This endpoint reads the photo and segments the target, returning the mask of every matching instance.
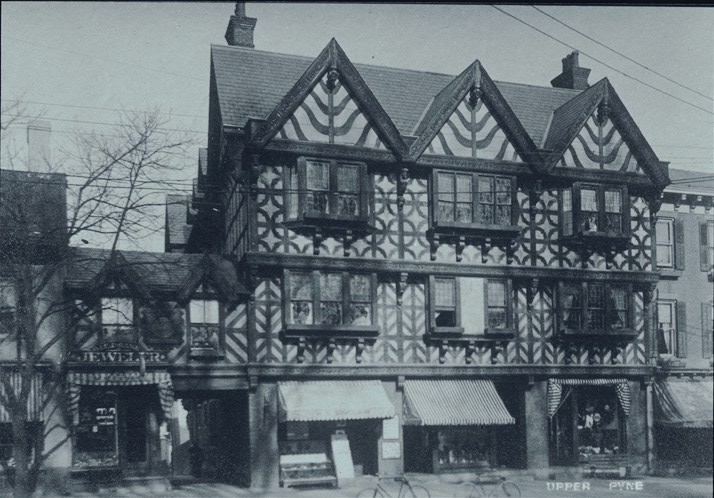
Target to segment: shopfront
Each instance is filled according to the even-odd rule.
[[[630,391],[628,381],[621,379],[551,379],[548,388],[548,404],[550,419],[550,456],[552,465],[586,465],[626,455],[628,451],[627,423],[630,407]]]
[[[498,445],[505,428],[512,430],[515,422],[491,381],[485,380],[407,380],[405,384],[404,419],[405,472],[449,472],[485,470],[502,464],[498,460]]]
[[[279,425],[278,434],[280,453],[280,481],[283,486],[322,484],[339,485],[343,479],[349,479],[361,473],[374,474],[379,472],[380,444],[383,434],[384,421],[395,419],[395,410],[380,381],[301,381],[301,382],[279,382]]]

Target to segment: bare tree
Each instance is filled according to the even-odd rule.
[[[60,353],[63,342],[79,321],[83,320],[82,309],[62,294],[62,275],[70,261],[77,263],[72,245],[97,241],[114,252],[121,241],[137,241],[156,229],[156,209],[163,204],[162,191],[172,184],[166,179],[179,169],[191,141],[184,135],[166,131],[158,110],[146,113],[124,113],[111,135],[94,132],[73,134],[73,145],[66,149],[59,159],[46,165],[43,173],[16,173],[22,166],[17,154],[5,153],[0,191],[0,281],[5,283],[5,308],[0,300],[0,407],[8,413],[12,424],[12,461],[0,458],[16,497],[27,497],[34,491],[42,465],[47,458],[68,442],[72,428],[68,415],[60,370]],[[9,128],[27,123],[30,119],[21,102],[15,101],[2,109],[2,138]],[[37,393],[35,382],[40,374],[43,378],[41,393]],[[32,409],[46,413],[36,421]],[[44,444],[53,433],[63,435],[52,439],[53,444]]]

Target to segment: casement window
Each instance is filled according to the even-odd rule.
[[[286,324],[295,328],[309,327],[339,330],[364,327],[372,328],[376,325],[374,303],[376,295],[376,274],[354,274],[343,272],[297,271],[285,270],[285,294],[288,298],[285,303]]]
[[[467,277],[430,277],[430,331],[435,334],[446,333],[473,335],[509,333],[513,330],[511,280]]]
[[[627,333],[631,329],[632,323],[631,286],[624,284],[611,284],[591,282],[573,283],[566,283],[560,282],[559,287],[560,315],[560,330],[567,334],[593,334],[613,332]]]
[[[714,345],[713,339],[714,333],[714,303],[711,302],[707,303],[702,303],[702,358],[711,358],[714,353],[713,349]]]
[[[133,302],[131,298],[113,297],[107,298],[105,297],[101,299],[101,308],[102,326],[109,326],[123,327],[132,325],[134,320],[133,309]]]
[[[217,300],[195,299],[190,302],[189,312],[191,324],[219,325],[219,303]]]
[[[659,269],[669,269],[684,270],[684,226],[682,221],[669,218],[661,218],[657,220],[656,229],[656,249],[657,265]]]
[[[432,220],[434,227],[510,227],[515,225],[515,216],[516,208],[515,201],[516,181],[514,177],[500,176],[472,173],[442,171],[438,170],[433,172],[432,190],[433,208]]]
[[[709,272],[714,266],[714,221],[708,221],[706,222],[700,222],[700,249],[701,271]]]
[[[16,303],[15,288],[11,281],[7,280],[0,280],[0,336],[10,334],[14,334],[16,327]]]
[[[296,170],[292,170],[288,189],[288,220],[327,220],[351,222],[368,220],[369,181],[366,164],[323,159],[299,158]]]
[[[657,347],[659,354],[669,354],[681,358],[686,358],[687,354],[686,311],[686,303],[672,300],[657,300]]]
[[[562,234],[566,237],[575,236],[629,237],[629,196],[626,187],[617,187],[581,184],[577,183],[570,189],[562,189],[561,194],[561,206],[562,210],[561,223]]]

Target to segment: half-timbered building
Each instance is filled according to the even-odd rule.
[[[338,480],[355,472],[443,471],[501,466],[542,470],[557,466],[645,470],[652,442],[653,296],[658,277],[654,263],[653,217],[660,193],[669,182],[667,165],[658,159],[607,78],[589,85],[587,68],[580,67],[576,51],[563,59],[563,71],[547,87],[496,81],[479,61],[465,61],[461,75],[447,75],[354,63],[333,38],[314,59],[253,49],[254,22],[239,4],[229,23],[226,46],[211,47],[209,137],[188,215],[193,225],[183,247],[188,252],[210,251],[234,259],[245,274],[250,293],[237,338],[225,337],[226,349],[236,353],[200,366],[207,372],[230,368],[239,377],[233,387],[244,394],[251,484],[264,486]]]

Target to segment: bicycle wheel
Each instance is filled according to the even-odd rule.
[[[478,486],[470,482],[462,482],[457,488],[454,494],[454,498],[481,498],[484,496],[481,488]]]
[[[420,485],[411,485],[412,497],[415,498],[431,498],[430,492],[424,487]],[[406,497],[407,493],[404,493],[405,498]]]
[[[505,481],[500,483],[497,490],[497,496],[507,498],[521,498],[521,493],[520,489],[514,482],[510,481]]]
[[[385,498],[384,494],[378,488],[368,488],[363,490],[359,492],[356,498]]]

